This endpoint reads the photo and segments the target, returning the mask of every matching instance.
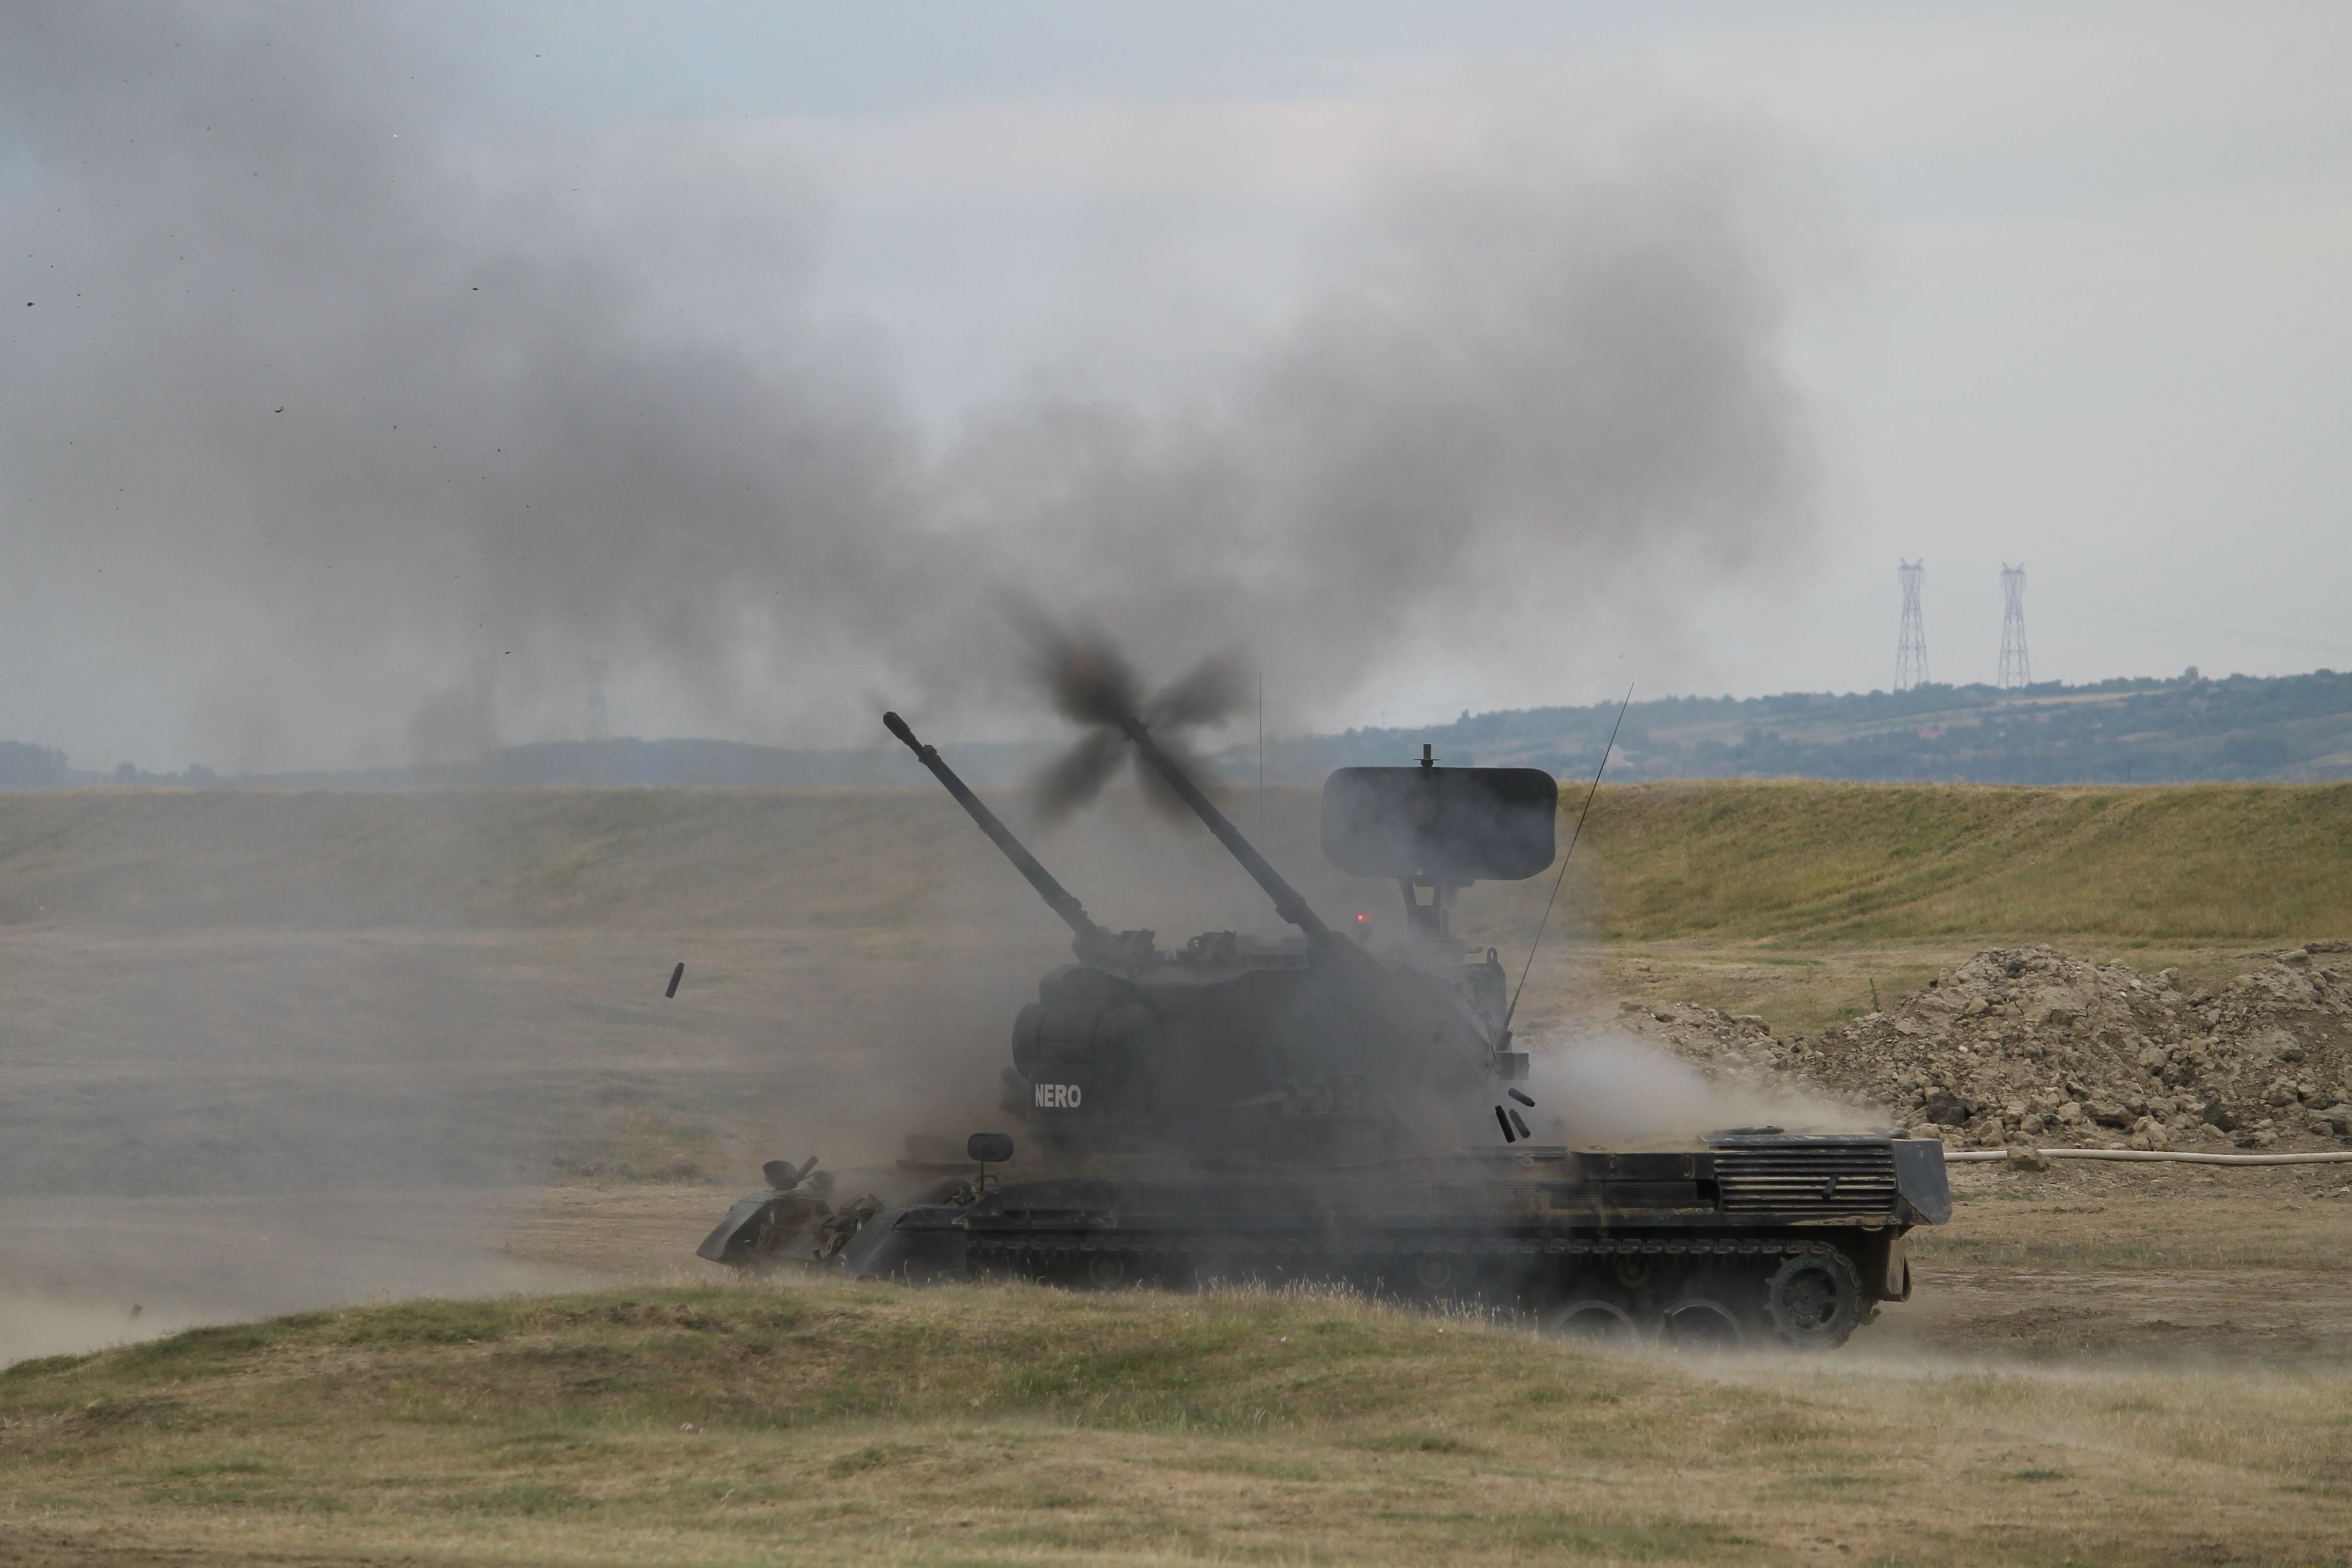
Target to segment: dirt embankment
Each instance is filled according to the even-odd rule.
[[[2188,984],[2171,968],[2147,976],[2125,964],[2088,963],[2045,945],[1988,950],[1886,1009],[1813,1037],[1776,1037],[1761,1018],[1680,1004],[1623,1003],[1627,1026],[1717,1076],[1761,1088],[1803,1089],[1882,1107],[1917,1133],[1971,1147],[2036,1142],[2082,1147],[2299,1150],[2352,1146],[2352,943],[2318,940],[2291,950],[2249,955],[2256,965],[2218,992]]]

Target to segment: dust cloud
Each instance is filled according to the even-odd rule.
[[[1044,720],[1003,604],[1011,594],[1114,634],[1155,683],[1215,648],[1248,648],[1300,720],[1435,658],[1567,658],[1804,540],[1814,519],[1813,438],[1781,353],[1782,320],[1806,283],[1801,161],[1762,127],[1697,104],[1625,90],[1565,108],[1509,82],[1465,86],[1453,135],[1392,145],[1314,250],[1296,309],[1179,398],[1052,366],[934,437],[893,377],[887,330],[824,303],[824,194],[761,143],[711,126],[501,131],[454,24],[392,5],[201,7],[152,4],[0,9],[0,247],[16,291],[0,324],[0,651],[13,676],[0,723],[75,751],[205,758],[225,771],[464,758],[497,742],[577,734],[591,661],[612,668],[617,728],[814,743],[866,738],[887,704],[947,742]],[[283,848],[325,805],[289,797],[265,825],[222,803],[155,813],[137,867],[116,837],[85,847],[99,913],[28,915],[5,931],[10,1082],[0,1156],[10,1267],[100,1342],[142,1323],[414,1290],[508,1289],[544,1278],[513,1248],[494,1194],[548,1178],[702,1181],[781,1152],[868,1155],[913,1121],[954,1136],[985,1124],[1013,1006],[1066,942],[1008,870],[900,868],[902,903],[867,921],[766,911],[731,926],[682,910],[681,885],[731,895],[748,849],[658,864],[593,919],[565,904],[595,859],[567,847],[641,843],[637,805],[591,799],[526,822],[457,799],[363,823],[298,868]],[[1118,805],[1038,844],[1111,927],[1267,930],[1263,897],[1234,868]],[[1271,803],[1267,851],[1328,910],[1360,894],[1319,879],[1303,799]],[[819,901],[872,869],[814,856],[799,895]],[[17,1339],[55,1343],[56,1314],[10,1300]],[[387,914],[383,892],[446,862],[431,889]],[[677,957],[690,965],[678,1004],[658,993]]]
[[[9,1265],[9,1286],[0,1291],[0,1364],[27,1356],[74,1353],[208,1323],[375,1300],[556,1290],[603,1282],[579,1268],[525,1260],[501,1251],[502,1232],[517,1215],[500,1194],[443,1186],[256,1194],[154,1194],[135,1197],[0,1198],[0,1243]]]
[[[1627,1148],[1670,1143],[1681,1146],[1707,1132],[1740,1127],[1776,1126],[1792,1132],[1852,1131],[1885,1124],[1885,1118],[1853,1105],[1796,1090],[1711,1079],[1696,1067],[1668,1053],[1623,1037],[1601,1037],[1530,1052],[1529,1090],[1549,1120],[1538,1128],[1538,1137],[1588,1148]]]
[[[0,1358],[80,1349],[206,1322],[395,1294],[471,1294],[578,1283],[578,1271],[543,1264],[508,1247],[517,1189],[549,1181],[555,1158],[592,1123],[600,1089],[635,1088],[626,1068],[649,1044],[641,1026],[628,1054],[565,1029],[600,987],[593,953],[467,931],[456,908],[395,929],[374,928],[316,898],[291,899],[278,921],[225,927],[174,912],[156,921],[71,910],[0,929],[0,1029],[6,1047],[5,1092],[0,1095]],[[203,889],[265,894],[286,868],[265,843],[246,845],[247,866]],[[135,829],[81,853],[83,877],[101,879]],[[172,867],[144,861],[125,880],[168,884]],[[217,816],[180,830],[225,840],[231,826]],[[521,972],[543,966],[563,975],[553,988]]]
[[[0,1291],[0,1367],[24,1359],[77,1353],[150,1337],[160,1337],[196,1324],[203,1319],[168,1309],[151,1312],[135,1300],[128,1310],[117,1300],[11,1289]]]
[[[1217,647],[1252,648],[1303,722],[1435,658],[1573,660],[1635,625],[1667,626],[1690,589],[1789,555],[1813,524],[1815,450],[1780,341],[1821,219],[1801,157],[1769,126],[1631,88],[1570,95],[1488,77],[1463,84],[1444,135],[1393,136],[1311,255],[1296,306],[1183,396],[1147,397],[1092,366],[1046,366],[934,438],[892,375],[888,329],[826,306],[824,194],[763,142],[709,125],[501,131],[463,37],[429,13],[386,6],[184,6],[12,7],[0,23],[0,226],[21,302],[0,323],[0,483],[13,522],[0,553],[0,633],[20,694],[0,724],[50,733],[72,750],[172,748],[229,770],[452,757],[493,742],[577,734],[590,661],[609,659],[620,726],[815,743],[866,740],[882,701],[971,735],[1035,719],[1014,636],[992,607],[1003,589],[1104,624],[1162,676]]]

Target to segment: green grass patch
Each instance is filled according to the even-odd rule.
[[[1605,937],[1639,940],[1704,938],[1822,944],[2096,936],[2126,941],[2252,942],[2352,933],[2352,784],[2043,788],[1737,781],[1603,788],[1584,833],[1586,915]],[[1524,930],[1545,889],[1489,889],[1475,907],[1476,941]]]
[[[1890,1398],[1820,1361],[1687,1364],[1601,1353],[1505,1325],[1433,1321],[1363,1301],[1263,1293],[1074,1295],[1011,1285],[909,1291],[863,1283],[791,1287],[745,1282],[492,1301],[407,1303],[242,1324],[24,1368],[0,1385],[0,1458],[12,1479],[0,1536],[34,1516],[55,1540],[225,1538],[248,1557],[295,1561],[395,1554],[434,1563],[831,1563],[1327,1562],[1427,1565],[1508,1561],[1617,1563],[1808,1560],[1824,1540],[1869,1542],[1889,1497],[1942,1512],[1935,1528],[1906,1536],[1906,1561],[1973,1564],[2032,1559],[1993,1500],[2037,1479],[2069,1479],[2068,1530],[2114,1513],[2118,1548],[2163,1561],[2178,1542],[2139,1501],[2193,1436],[2201,1495],[2183,1498],[2182,1519],[2233,1508],[2251,1553],[2285,1560],[2352,1527],[2352,1503],[2327,1489],[2345,1433],[2342,1377],[2298,1373],[2224,1423],[2210,1388],[2179,1377],[2116,1387],[2100,1399],[2011,1373],[1906,1381]],[[1955,1460],[1948,1447],[2080,1428],[2100,1464],[2010,1472]],[[2291,1511],[2268,1507],[2282,1485],[2306,1487]]]

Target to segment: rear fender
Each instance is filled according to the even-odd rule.
[[[1871,1302],[1907,1300],[1910,1289],[1906,1237],[1894,1227],[1874,1227],[1848,1232],[1834,1243],[1847,1256],[1858,1273],[1864,1298]]]
[[[1907,1224],[1940,1225],[1949,1220],[1952,1205],[1941,1140],[1932,1139],[1895,1139],[1890,1141],[1897,1185],[1897,1217]]]

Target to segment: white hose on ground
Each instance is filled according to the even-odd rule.
[[[2036,1152],[2044,1158],[2263,1166],[2352,1163],[2352,1151],[2273,1154],[2224,1154],[2179,1151],[2143,1151],[2100,1149],[2041,1149]],[[2010,1151],[2004,1150],[1947,1152],[1946,1162],[2007,1161]]]

